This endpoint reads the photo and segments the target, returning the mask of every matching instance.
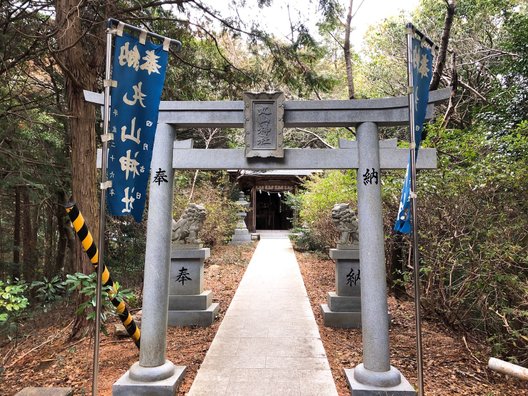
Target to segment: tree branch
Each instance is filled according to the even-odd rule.
[[[354,99],[355,95],[354,83],[353,78],[352,69],[352,65],[350,49],[350,40],[351,28],[352,14],[353,0],[350,0],[346,21],[345,30],[345,35],[343,48],[346,67],[347,80],[348,86],[349,99]]]
[[[310,140],[310,142],[309,143],[315,140],[320,142],[325,146],[332,149],[335,148],[324,140],[322,137],[314,132],[311,131],[303,128],[295,128],[291,131],[294,132],[299,132],[313,136],[315,139]]]
[[[458,84],[465,88],[484,101],[485,103],[489,103],[489,102],[486,97],[485,97],[479,92],[477,90],[461,80],[462,79],[458,79]],[[444,76],[442,76],[442,80],[443,80],[447,83],[449,83],[449,80]]]
[[[438,89],[441,79],[443,71],[445,66],[450,35],[451,30],[456,10],[456,0],[445,0],[447,6],[446,15],[444,23],[444,28],[441,40],[441,43],[439,53],[437,57],[432,79],[430,86],[430,90],[434,90]]]

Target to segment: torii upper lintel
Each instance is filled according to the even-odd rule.
[[[366,122],[373,122],[380,126],[406,126],[409,122],[408,96],[402,96],[377,99],[335,100],[284,101],[284,127],[336,127],[353,126]],[[176,128],[244,128],[244,101],[161,101],[158,123],[170,124]],[[447,88],[430,92],[429,103],[427,110],[426,119],[432,119],[434,110],[434,105],[449,98],[451,93],[451,88]],[[91,103],[103,105],[103,94],[84,90],[85,100]]]

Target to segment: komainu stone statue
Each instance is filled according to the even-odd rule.
[[[199,245],[201,241],[198,238],[198,232],[202,229],[206,215],[206,211],[203,205],[191,203],[187,207],[178,221],[172,220],[172,242],[176,244]]]
[[[332,219],[337,229],[341,232],[337,247],[341,249],[357,249],[359,246],[359,239],[357,218],[354,212],[350,207],[349,204],[343,203],[335,204],[332,210]]]

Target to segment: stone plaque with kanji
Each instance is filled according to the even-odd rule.
[[[264,158],[269,157],[284,158],[283,138],[284,116],[284,94],[280,92],[272,93],[244,93],[243,97],[244,101],[244,117],[245,139],[246,146],[245,151],[246,157],[260,157]]]

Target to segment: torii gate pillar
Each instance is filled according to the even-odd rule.
[[[151,165],[151,169],[164,169],[167,173],[167,183],[158,184],[152,181],[153,175],[151,173],[149,204],[147,226],[147,243],[145,256],[140,359],[113,385],[112,392],[113,396],[143,395],[160,395],[164,396],[174,395],[183,378],[186,366],[176,366],[166,358],[166,342],[168,315],[169,282],[173,193],[173,170],[172,165],[175,130],[169,124],[158,124]]]
[[[357,176],[360,266],[361,276],[361,303],[363,362],[353,369],[345,369],[346,376],[353,395],[357,393],[362,395],[377,394],[382,390],[384,395],[416,395],[414,389],[398,370],[390,365],[389,332],[389,326],[386,281],[382,208],[380,158],[378,129],[376,123],[367,122],[359,125],[357,129],[358,155],[359,164]]]

